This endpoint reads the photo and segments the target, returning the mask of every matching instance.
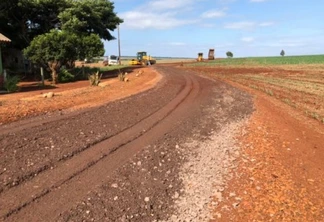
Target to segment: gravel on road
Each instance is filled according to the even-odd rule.
[[[65,118],[10,133],[1,134],[1,152],[7,155],[1,155],[0,169],[4,169],[0,175],[0,197],[14,188],[31,181],[39,175],[52,169],[87,150],[146,118],[165,106],[185,87],[184,77],[190,77],[193,81],[191,99],[186,99],[172,112],[146,134],[152,133],[152,138],[142,142],[147,145],[138,151],[134,156],[101,179],[100,183],[94,182],[87,195],[78,197],[79,201],[70,203],[71,207],[50,215],[49,221],[207,221],[212,218],[212,208],[222,201],[221,191],[226,189],[228,180],[232,178],[236,168],[236,158],[241,154],[235,140],[236,134],[253,111],[252,97],[246,93],[222,82],[200,77],[193,72],[166,66],[155,67],[165,78],[155,88],[137,95],[79,113],[71,118]],[[28,206],[23,206],[20,214],[19,209],[3,219],[9,221],[19,221],[24,215],[29,216],[34,213],[28,211]],[[59,186],[52,191],[57,192],[64,187]],[[41,198],[32,205],[42,204]],[[80,178],[78,186],[84,186]],[[218,202],[214,201],[214,196],[218,197]]]

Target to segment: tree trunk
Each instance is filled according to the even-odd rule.
[[[71,69],[75,67],[75,61],[74,60],[70,60],[65,63],[67,64],[65,64],[67,69]]]
[[[48,62],[48,65],[52,73],[51,74],[52,78],[52,82],[54,85],[58,83],[58,71],[60,67],[59,62],[55,61],[51,61],[53,62]]]
[[[58,83],[58,78],[56,69],[53,69],[52,72],[52,82],[54,85]]]

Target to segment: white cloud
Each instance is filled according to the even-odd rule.
[[[255,39],[252,37],[244,37],[240,39],[242,40],[241,41],[249,43],[254,41]]]
[[[200,23],[200,27],[207,28],[214,28],[217,26],[215,24],[205,23],[201,24]]]
[[[205,12],[200,16],[203,18],[218,18],[226,16],[226,12],[225,14],[224,10],[210,10]]]
[[[161,11],[171,9],[177,9],[187,7],[191,5],[196,2],[193,0],[183,0],[179,1],[173,0],[154,0],[156,1],[151,1],[146,5],[142,7],[144,7],[150,10],[159,11]]]
[[[260,23],[259,26],[262,27],[266,27],[274,25],[274,23],[272,22],[262,22],[264,23]]]
[[[275,23],[271,22],[266,22],[260,23],[249,21],[240,21],[242,22],[238,22],[228,23],[224,25],[224,28],[229,29],[240,29],[247,30],[254,29],[258,27],[266,27],[271,26]]]
[[[189,20],[179,19],[175,17],[174,13],[149,13],[137,11],[128,11],[130,12],[122,13],[121,16],[124,20],[123,26],[127,28],[140,29],[149,29],[147,28],[156,29],[167,29],[176,27],[184,25],[196,23],[198,21],[194,20]]]
[[[124,28],[145,30],[143,29],[156,29],[163,30],[170,29],[184,25],[197,23],[198,19],[192,19],[187,17],[187,12],[192,10],[196,3],[203,0],[183,0],[179,1],[171,0],[150,0],[129,11],[127,11],[117,15],[124,19],[124,23],[122,24]]]
[[[242,22],[238,22],[230,23],[225,24],[224,28],[231,29],[251,29],[255,27],[256,25],[256,23],[255,22],[243,21]]]

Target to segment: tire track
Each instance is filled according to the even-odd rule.
[[[55,212],[68,202],[73,203],[81,196],[89,190],[94,185],[102,184],[102,178],[108,177],[107,166],[112,171],[122,163],[126,161],[147,143],[162,134],[153,132],[162,125],[165,129],[172,125],[167,118],[178,109],[181,105],[194,99],[198,93],[199,89],[199,82],[191,75],[183,75],[186,82],[185,86],[181,92],[167,105],[142,121],[118,134],[80,153],[69,160],[62,163],[54,169],[45,172],[39,175],[32,180],[11,189],[0,195],[0,205],[6,207],[1,207],[0,214],[4,219],[21,218],[25,218],[28,214],[34,222],[38,218],[46,219],[46,215],[51,212],[42,212],[40,205],[47,206],[47,204],[40,204],[39,202],[46,202],[50,203],[51,198],[60,197],[60,203],[55,207],[51,208],[52,213]],[[32,208],[33,216],[25,212],[31,212],[25,208]],[[78,192],[73,191],[75,187],[78,187]],[[106,171],[98,171],[102,167]],[[25,216],[20,218],[19,213]],[[81,187],[79,181],[83,181]],[[36,210],[39,214],[34,214]],[[19,197],[18,201],[15,197]]]
[[[11,175],[11,180],[2,186],[0,184],[0,194],[4,191],[20,185],[27,181],[33,179],[37,175],[45,171],[54,167],[57,162],[62,162],[67,160],[96,144],[117,135],[122,132],[134,126],[142,121],[146,118],[152,115],[160,109],[160,108],[154,110],[140,119],[136,120],[134,123],[130,124],[124,128],[109,135],[101,138],[95,139],[92,142],[84,144],[80,144],[78,148],[66,153],[57,159],[53,161],[49,161],[40,165],[39,167],[32,170],[24,174],[18,175]],[[97,108],[87,108],[82,110],[78,110],[71,113],[64,114],[63,116],[55,114],[55,115],[48,117],[41,116],[24,120],[0,127],[0,136],[4,134],[11,134],[21,136],[18,132],[32,129],[40,131],[38,127],[41,127],[46,124],[53,124],[58,121],[62,121],[70,119],[76,120],[85,114],[90,113],[96,109],[100,108],[100,106],[95,107]],[[145,93],[151,93],[155,90],[150,89]],[[166,81],[162,79],[161,85],[164,85]],[[101,108],[105,106],[109,103],[105,103],[101,105]],[[123,101],[125,98],[114,101]],[[0,176],[5,172],[6,171],[1,171]],[[184,86],[181,85],[180,92]],[[137,95],[144,94],[142,92]],[[17,144],[12,144],[13,147]],[[10,168],[10,164],[8,167]],[[0,182],[2,182],[0,178]]]

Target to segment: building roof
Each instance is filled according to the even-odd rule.
[[[11,40],[2,34],[0,32],[0,42],[11,42]]]

